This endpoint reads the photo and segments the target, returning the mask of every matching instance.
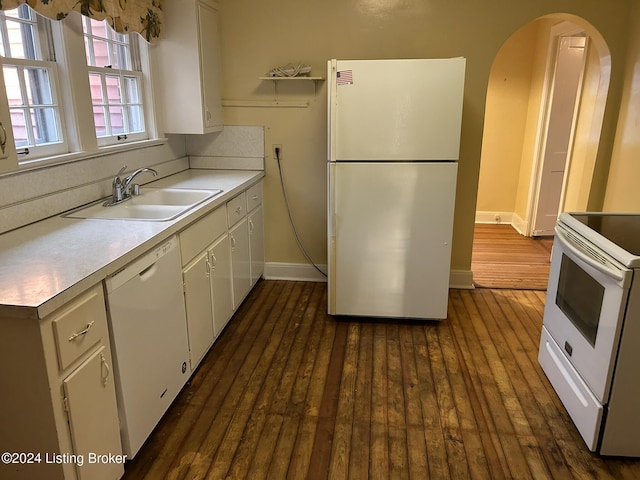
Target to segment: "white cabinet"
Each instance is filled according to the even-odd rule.
[[[231,259],[233,286],[233,299],[234,309],[236,309],[244,299],[251,288],[250,271],[250,262],[249,241],[248,222],[246,217],[244,217],[230,229],[231,253]]]
[[[165,0],[163,4],[165,19],[164,36],[155,47],[158,70],[158,106],[163,109],[164,128],[166,133],[187,134],[199,134],[219,131],[223,129],[220,87],[220,53],[218,23],[218,4],[209,0]]]
[[[192,371],[204,356],[214,341],[214,324],[211,293],[209,251],[204,251],[183,269],[183,277],[189,348],[190,352],[189,357]]]
[[[0,423],[2,430],[0,437],[0,451],[40,453],[39,461],[29,464],[0,465],[0,475],[3,479],[56,480],[67,479],[116,480],[122,476],[124,470],[107,319],[102,285],[98,284],[75,298],[45,318],[0,318],[0,362],[7,367],[0,372],[0,381],[6,394],[0,397]],[[112,455],[116,462],[89,462],[89,454]]]
[[[231,251],[227,223],[226,206],[221,206],[180,233],[180,244],[183,267],[184,294],[187,318],[191,370],[194,370],[233,314],[233,303],[231,289]]]
[[[112,394],[110,394],[108,384],[113,382],[111,374],[111,363],[107,359],[106,347],[103,345],[86,360],[63,381],[65,395],[74,452],[82,456],[84,460],[83,465],[78,467],[78,479],[83,480],[90,480],[102,478],[118,478],[123,464],[117,465],[104,465],[100,462],[90,461],[90,455],[94,454],[107,455],[120,446],[120,433],[114,422],[118,417],[117,407]]]
[[[214,341],[221,332],[264,270],[264,246],[262,196],[262,182],[258,182],[179,233],[183,270],[183,281],[190,351],[191,369],[195,369]]]
[[[249,291],[251,287],[250,260],[248,222],[246,215],[247,209],[247,197],[246,192],[243,192],[227,202],[227,213],[230,239],[231,243],[233,298],[234,308],[238,307]]]
[[[234,309],[232,292],[231,273],[231,252],[230,239],[229,235],[225,233],[213,244],[209,250],[209,254],[211,270],[211,289],[213,301],[214,329],[215,336],[217,337],[233,315]]]
[[[262,181],[247,189],[247,196],[248,224],[249,236],[250,264],[250,277],[252,286],[263,274],[264,270],[265,259],[264,250],[264,226],[262,200],[263,196]]]

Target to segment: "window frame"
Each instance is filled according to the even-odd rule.
[[[146,111],[148,107],[145,101],[143,67],[141,59],[143,46],[139,39],[131,36],[136,34],[125,35],[117,33],[103,21],[106,36],[98,35],[93,32],[91,19],[82,16],[82,25],[83,37],[87,59],[88,78],[95,76],[100,78],[102,102],[98,104],[94,104],[92,99],[92,111],[95,126],[95,111],[96,105],[100,105],[104,110],[104,125],[107,135],[98,135],[96,127],[96,138],[99,146],[105,146],[139,141],[148,139],[149,135],[146,119]],[[142,131],[132,131],[128,129],[121,132],[114,132],[111,123],[111,117],[109,113],[112,108],[122,108],[122,114],[123,125],[129,124],[131,119],[126,110],[131,106],[135,106],[141,110]],[[90,61],[95,62],[95,39],[106,44],[109,64],[105,66],[90,65]],[[107,81],[108,77],[119,78],[120,102],[109,102]],[[138,88],[137,96],[139,102],[132,102],[127,93],[125,78],[135,78]],[[126,47],[126,52],[124,65],[119,65],[118,60],[124,58],[113,54],[116,50],[123,51],[123,47]]]
[[[20,57],[7,57],[0,55],[0,68],[15,68],[18,74],[18,87],[20,91],[20,105],[10,105],[7,97],[7,116],[10,120],[12,111],[23,111],[28,139],[33,139],[34,130],[32,120],[35,109],[40,108],[37,103],[29,101],[30,94],[27,90],[23,71],[29,68],[46,70],[48,78],[51,97],[51,104],[46,104],[46,108],[51,108],[55,117],[55,124],[52,130],[56,132],[57,141],[38,145],[35,141],[26,145],[17,146],[12,132],[11,136],[16,155],[24,156],[24,161],[30,161],[52,156],[68,153],[69,149],[67,138],[64,112],[64,108],[60,101],[61,97],[60,82],[58,65],[55,61],[55,50],[53,39],[52,22],[33,11],[25,3],[13,10],[22,8],[29,9],[33,17],[25,19],[9,15],[5,15],[5,11],[0,12],[0,27],[6,27],[7,19],[18,24],[30,25],[35,32],[34,42],[32,46],[36,52],[34,56],[42,59],[35,59]],[[0,28],[2,43],[5,49],[11,47],[7,28]],[[2,76],[2,88],[6,91],[4,72]],[[13,131],[13,121],[10,127]]]
[[[142,38],[136,38],[140,57],[141,77],[141,99],[144,104],[144,121],[147,133],[144,140],[129,136],[126,142],[100,145],[96,137],[89,83],[87,61],[77,61],[78,58],[86,58],[82,23],[83,15],[72,11],[67,17],[59,21],[51,20],[51,45],[55,46],[58,81],[56,86],[61,112],[61,122],[65,126],[67,151],[59,154],[51,154],[22,156],[16,154],[2,70],[0,67],[0,130],[4,129],[4,135],[0,131],[0,136],[6,139],[5,149],[0,152],[0,175],[14,171],[26,171],[118,153],[137,150],[142,148],[165,144],[168,140],[160,129],[158,118],[159,112],[153,95],[154,87],[152,57],[152,47]],[[127,35],[139,35],[134,32]]]

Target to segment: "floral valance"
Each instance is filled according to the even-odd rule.
[[[161,28],[163,20],[162,0],[0,0],[0,10],[8,10],[13,9],[25,3],[41,15],[56,20],[64,19],[71,11],[76,11],[84,15],[97,20],[106,20],[114,30],[120,33],[137,32],[151,44],[161,37]]]

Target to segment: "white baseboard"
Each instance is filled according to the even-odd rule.
[[[475,219],[475,223],[488,224],[512,224],[512,218],[514,214],[511,212],[502,212],[480,211],[476,211]]]
[[[473,278],[473,274],[471,270],[462,270],[452,269],[450,272],[449,287],[456,289],[474,289]]]
[[[526,236],[527,234],[527,225],[525,221],[520,217],[516,214],[514,212],[513,217],[511,224],[516,231],[522,235]]]
[[[265,264],[264,278],[270,280],[282,280],[305,281],[327,282],[327,278],[320,273],[316,268],[309,264],[270,262]],[[323,272],[327,271],[327,265],[319,265],[319,267]]]
[[[527,227],[527,223],[517,214],[513,212],[499,212],[477,211],[475,217],[475,223],[484,224],[509,224],[522,235],[526,235]]]
[[[270,280],[312,281],[322,282],[326,282],[327,278],[318,272],[312,265],[293,263],[269,262],[265,264],[264,278]],[[450,275],[449,284],[450,288],[465,289],[474,289],[472,270],[451,270]],[[326,265],[319,265],[319,268],[326,273]]]

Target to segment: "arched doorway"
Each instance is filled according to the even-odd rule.
[[[579,81],[574,86],[573,112],[563,120],[569,122],[566,153],[566,167],[556,174],[553,181],[559,189],[556,206],[551,208],[551,217],[564,210],[587,210],[609,82],[609,50],[599,33],[589,24],[580,18],[559,14],[539,18],[520,28],[504,44],[494,59],[488,84],[476,213],[476,223],[496,223],[509,224],[522,235],[534,236],[536,210],[549,194],[542,185],[544,156],[549,127],[555,133],[558,129],[549,122],[559,47],[564,42],[567,49],[573,44],[560,41],[563,37],[578,36],[585,46]]]

